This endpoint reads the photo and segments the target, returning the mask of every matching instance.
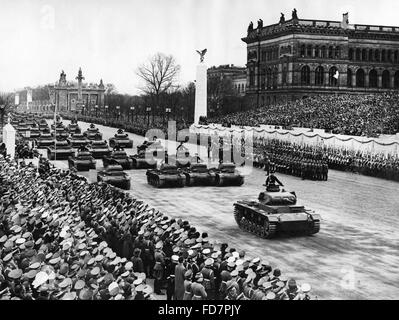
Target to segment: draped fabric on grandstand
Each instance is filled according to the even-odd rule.
[[[399,135],[382,135],[378,138],[372,138],[357,136],[342,135],[325,133],[324,130],[316,129],[312,131],[307,128],[294,128],[293,130],[277,129],[273,126],[263,125],[259,127],[245,127],[231,126],[231,128],[227,128],[217,124],[212,124],[208,125],[193,125],[189,128],[192,133],[210,135],[216,134],[223,137],[228,137],[232,136],[236,138],[240,137],[245,133],[245,138],[257,139],[261,138],[268,139],[277,139],[303,145],[323,146],[327,147],[371,153],[379,153],[387,155],[399,155]]]

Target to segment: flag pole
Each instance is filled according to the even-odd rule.
[[[57,140],[56,135],[56,104],[54,104],[54,134],[55,138],[54,151],[54,160],[56,160],[56,144]]]

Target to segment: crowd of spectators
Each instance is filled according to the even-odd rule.
[[[207,123],[230,124],[240,126],[246,126],[273,125],[282,126],[286,128],[293,127],[302,127],[324,129],[328,132],[339,134],[375,137],[381,134],[394,134],[399,131],[399,93],[383,93],[381,94],[357,95],[346,94],[342,95],[322,95],[309,97],[305,99],[296,101],[262,107],[243,112],[235,113],[207,119]]]
[[[269,300],[280,299],[309,299],[310,286],[306,284],[298,285],[294,279],[289,279],[277,268],[273,268],[258,257],[248,257],[246,253],[229,247],[226,243],[218,247],[211,242],[206,233],[200,233],[186,221],[170,218],[120,190],[104,183],[91,183],[72,172],[51,167],[40,174],[32,165],[20,165],[14,160],[0,156],[0,299],[57,300],[92,300],[132,300],[155,299],[155,294],[166,295],[166,299],[187,300],[218,299],[234,300],[238,299]],[[154,289],[150,284],[154,278]]]

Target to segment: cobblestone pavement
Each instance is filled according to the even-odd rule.
[[[309,282],[320,299],[397,299],[399,292],[399,274],[397,270],[399,263],[399,210],[398,183],[354,174],[330,170],[328,181],[304,181],[296,177],[281,174],[277,174],[287,189],[295,191],[301,204],[321,214],[322,218],[320,232],[314,236],[288,237],[280,237],[270,240],[261,239],[238,228],[233,217],[233,203],[240,199],[256,199],[258,194],[262,190],[265,176],[261,170],[246,167],[240,169],[245,175],[245,184],[241,187],[188,187],[176,189],[156,189],[146,183],[145,170],[127,170],[133,184],[129,193],[172,217],[180,217],[187,220],[201,232],[208,232],[210,237],[217,243],[228,242],[230,246],[245,251],[252,257],[258,256],[281,268],[284,274],[295,277],[299,282]],[[136,146],[143,141],[143,137],[129,134],[134,141],[133,149],[127,149],[128,154],[135,154]],[[116,132],[116,128],[98,126],[107,140]],[[57,161],[57,165],[67,168],[66,161]],[[86,130],[88,124],[79,122],[82,130]],[[97,160],[97,169],[101,169],[102,161]],[[89,177],[87,171],[83,175]]]

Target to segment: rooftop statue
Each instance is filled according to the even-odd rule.
[[[283,13],[281,13],[280,22],[280,23],[284,23],[285,21],[285,17]]]
[[[292,12],[292,19],[298,20],[296,19],[298,19],[297,12],[296,8],[294,8],[294,10]]]
[[[251,21],[248,27],[247,31],[248,33],[252,31],[253,31],[253,22]]]

